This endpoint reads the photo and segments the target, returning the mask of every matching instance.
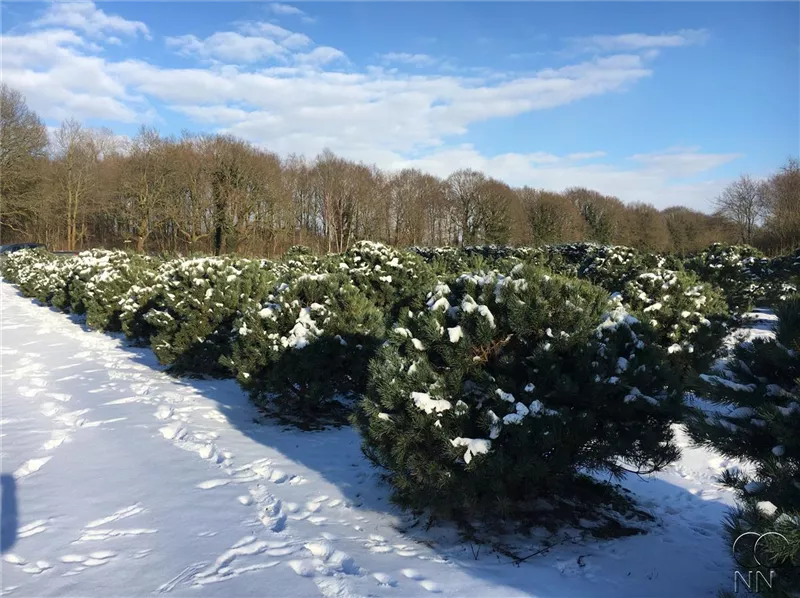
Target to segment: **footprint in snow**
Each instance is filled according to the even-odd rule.
[[[109,516],[88,523],[85,527],[89,529],[96,528],[106,524],[142,513],[145,509],[138,503],[121,509],[120,509]]]
[[[106,529],[84,530],[79,538],[74,543],[78,543],[92,541],[101,541],[116,537],[133,536],[158,533],[158,529],[142,528],[131,528],[129,529]]]
[[[398,582],[389,575],[384,573],[377,572],[373,573],[373,577],[378,581],[379,585],[384,586],[395,587]]]
[[[18,479],[28,476],[40,470],[52,457],[48,456],[49,457],[36,458],[28,460],[13,473],[14,477]]]
[[[51,519],[47,519],[43,520],[37,520],[19,528],[17,536],[20,538],[26,538],[44,532],[48,529],[47,525]]]
[[[64,555],[58,559],[64,563],[71,564],[73,563],[82,565],[84,567],[96,567],[104,565],[111,561],[115,557],[117,556],[117,553],[113,551],[97,551],[89,554],[90,555],[70,554]]]
[[[38,575],[42,573],[47,570],[51,569],[53,567],[46,561],[38,561],[34,564],[32,564],[22,568],[22,572],[34,575]]]
[[[173,408],[165,405],[161,405],[157,410],[155,414],[155,417],[160,420],[164,420],[168,419],[172,416],[173,412]]]
[[[66,402],[72,399],[72,395],[66,394],[67,393],[47,392],[46,396],[60,402]]]
[[[400,571],[404,576],[418,582],[421,587],[430,592],[435,593],[441,593],[441,588],[437,583],[427,579],[417,570],[407,568]]]

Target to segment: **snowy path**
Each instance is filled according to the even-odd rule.
[[[238,596],[476,596],[712,596],[731,579],[731,565],[720,524],[732,496],[712,481],[725,462],[703,451],[687,450],[681,462],[659,476],[625,483],[658,519],[649,535],[578,545],[565,544],[518,567],[484,549],[476,560],[469,545],[453,541],[446,529],[411,535],[398,530],[409,521],[387,505],[387,493],[359,452],[357,436],[349,429],[308,434],[257,422],[257,413],[232,381],[175,380],[162,372],[149,350],[128,348],[120,339],[83,329],[68,317],[23,298],[8,284],[0,284],[0,365],[2,469],[2,594],[18,596],[141,596],[145,595]]]

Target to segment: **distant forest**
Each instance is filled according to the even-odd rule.
[[[155,129],[142,127],[134,139],[122,143],[109,129],[91,129],[74,120],[66,120],[52,136],[21,94],[3,84],[0,90],[0,234],[1,242],[38,241],[53,249],[128,248],[146,252],[277,255],[294,245],[306,245],[318,251],[343,251],[361,238],[402,246],[426,246],[492,244],[534,245],[584,241],[625,245],[648,251],[690,253],[716,242],[751,244],[772,255],[800,246],[800,162],[792,157],[766,181],[742,175],[714,199],[714,215],[678,206],[660,210],[647,203],[628,203],[587,188],[574,187],[558,192],[527,187],[515,188],[470,168],[456,171],[444,180],[412,168],[389,173],[372,166],[346,160],[327,150],[312,160],[294,155],[284,158],[229,135],[183,135],[179,138],[163,137]]]

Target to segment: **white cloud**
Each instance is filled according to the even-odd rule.
[[[297,16],[302,18],[306,22],[312,22],[315,20],[302,10],[292,5],[281,3],[272,3],[268,5],[268,9],[274,14],[282,16]]]
[[[312,40],[306,35],[293,32],[271,23],[263,22],[245,22],[239,24],[238,31],[228,31],[216,32],[202,40],[193,34],[166,38],[167,45],[175,49],[181,55],[213,60],[231,64],[249,64],[271,59],[286,60],[293,51],[312,45]]]
[[[734,154],[706,154],[695,148],[675,148],[657,153],[637,154],[617,166],[606,163],[604,152],[578,146],[573,153],[559,156],[544,152],[511,153],[487,157],[470,145],[453,145],[478,122],[547,109],[624,90],[652,74],[653,68],[639,42],[627,41],[628,50],[529,73],[496,73],[478,69],[421,74],[406,66],[427,61],[428,54],[395,53],[387,55],[398,67],[371,66],[358,70],[337,47],[316,46],[309,37],[268,22],[245,22],[202,39],[190,34],[169,39],[167,43],[181,53],[213,62],[212,67],[173,68],[142,60],[110,60],[91,53],[99,50],[75,32],[60,28],[3,37],[3,80],[24,93],[32,107],[46,119],[59,120],[69,116],[133,123],[168,117],[168,112],[157,116],[150,104],[158,102],[207,129],[229,132],[284,155],[293,152],[312,156],[327,147],[344,156],[392,169],[413,166],[444,176],[456,169],[471,166],[513,184],[558,189],[579,184],[629,200],[649,201],[662,207],[674,203],[701,206],[718,191],[719,182],[684,182],[687,177],[707,176],[713,169],[738,157]],[[667,47],[667,42],[651,42],[650,50]],[[349,68],[341,71],[329,69],[339,61]]]
[[[269,6],[270,10],[276,14],[287,15],[304,15],[305,13],[300,9],[291,5],[280,3],[271,3]]]
[[[245,36],[235,32],[217,32],[202,40],[193,35],[187,35],[165,38],[168,46],[176,49],[179,54],[186,56],[196,56],[201,58],[216,59],[230,63],[249,63],[258,62],[270,58],[281,57],[287,53],[287,49],[274,41],[264,37]]]
[[[303,64],[317,66],[322,66],[335,61],[346,59],[346,55],[341,51],[335,48],[327,46],[320,46],[307,53],[301,54],[297,54],[293,57],[298,63]]]
[[[676,32],[655,35],[639,33],[634,33],[615,35],[598,35],[580,38],[572,38],[570,42],[588,51],[603,51],[608,52],[629,51],[686,46],[704,43],[710,35],[706,29],[684,29]]]
[[[141,35],[150,40],[150,33],[147,26],[143,22],[127,20],[117,15],[109,15],[90,1],[70,1],[68,2],[53,2],[39,19],[35,20],[32,25],[39,27],[53,27],[80,30],[92,37],[99,38],[107,34],[113,33],[131,36]]]
[[[630,159],[643,165],[650,170],[654,172],[668,173],[672,176],[690,177],[713,169],[742,156],[738,153],[722,154],[701,154],[698,147],[686,148],[669,148],[663,152],[632,155]]]
[[[523,185],[560,191],[572,186],[582,186],[615,196],[627,202],[640,201],[650,203],[661,209],[674,205],[683,205],[703,210],[710,208],[710,199],[716,196],[728,183],[727,179],[719,178],[698,182],[686,182],[686,178],[694,174],[709,172],[715,168],[738,158],[740,154],[703,154],[695,149],[688,152],[669,151],[649,155],[647,160],[641,160],[642,156],[632,156],[631,161],[639,163],[633,167],[596,163],[584,164],[584,160],[602,157],[604,153],[573,154],[562,157],[551,155],[510,153],[489,157],[483,155],[470,145],[433,152],[423,158],[411,160],[397,159],[382,165],[389,168],[415,167],[444,177],[458,168],[472,167],[513,185]],[[662,162],[658,157],[670,157]]]
[[[293,49],[305,47],[312,44],[312,40],[304,34],[293,32],[277,25],[267,22],[244,22],[239,24],[239,30],[246,34],[256,36],[263,36],[275,40],[279,40],[281,44],[285,47]]]
[[[82,54],[81,50],[94,51],[98,49],[71,31],[61,30],[48,30],[22,35],[3,35],[2,69],[4,82],[24,94],[31,107],[45,117],[60,120],[73,116],[79,118],[99,118],[122,122],[133,122],[138,119],[136,106],[140,99],[129,94],[124,84],[107,72],[105,60],[99,57]]]
[[[416,54],[400,52],[392,52],[380,55],[381,60],[385,63],[395,63],[408,64],[418,66],[428,66],[436,64],[437,60],[430,55],[418,53]]]

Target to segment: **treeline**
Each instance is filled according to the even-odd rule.
[[[527,187],[515,188],[472,169],[459,169],[444,180],[412,168],[391,173],[340,158],[327,150],[312,160],[294,154],[285,159],[232,136],[182,134],[179,138],[161,136],[155,129],[143,127],[132,140],[119,140],[109,129],[91,129],[74,120],[66,120],[52,136],[21,94],[3,84],[0,90],[0,185],[2,242],[37,241],[56,249],[131,248],[147,252],[275,255],[294,245],[305,245],[321,251],[343,252],[361,238],[402,246],[494,244],[532,245],[586,241],[624,245],[647,251],[687,253],[716,242],[753,244],[772,254],[800,246],[800,164],[792,159],[766,183],[742,177],[717,200],[718,212],[713,216],[681,206],[661,210],[644,203],[624,203],[617,198],[577,186],[560,193]]]

